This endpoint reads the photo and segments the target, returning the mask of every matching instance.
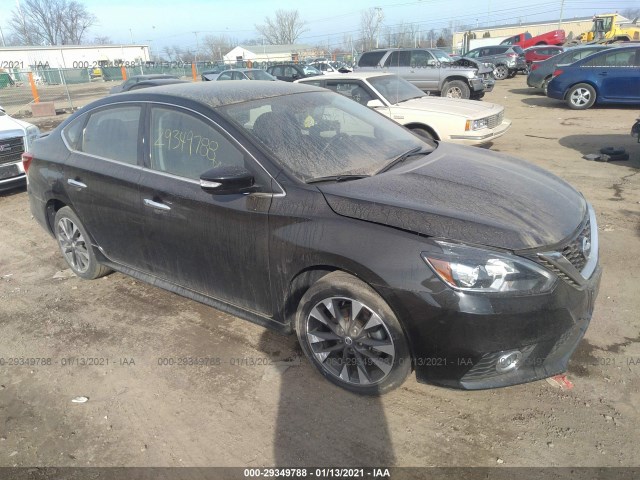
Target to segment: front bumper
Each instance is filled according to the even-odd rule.
[[[566,371],[571,356],[589,325],[601,278],[601,269],[597,267],[588,282],[579,289],[559,279],[552,291],[545,294],[514,297],[503,297],[457,292],[446,287],[437,294],[390,290],[383,293],[394,298],[394,303],[399,306],[412,351],[417,381],[453,388],[474,390],[509,386],[546,378]],[[515,351],[521,352],[517,368],[503,373],[497,371],[501,357]]]
[[[506,118],[500,125],[491,129],[481,129],[481,130],[465,132],[465,135],[451,135],[448,140],[458,144],[469,145],[481,145],[489,142],[505,134],[510,127],[512,122]]]
[[[26,184],[26,176],[21,160],[20,162],[16,162],[0,165],[0,191],[5,191],[25,186]]]
[[[474,77],[474,78],[469,79],[469,85],[472,92],[484,92],[485,90],[485,84],[484,84],[482,79],[478,77]]]

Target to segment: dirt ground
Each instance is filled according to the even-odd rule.
[[[630,162],[598,163],[580,158],[605,146],[623,146],[640,162],[640,146],[629,134],[639,109],[603,107],[577,112],[528,89],[522,76],[500,82],[484,99],[505,105],[513,128],[490,148],[524,158],[561,176],[582,191],[595,208],[599,220],[601,263],[605,271],[592,322],[570,365],[568,376],[575,387],[564,391],[544,381],[509,388],[475,392],[449,390],[407,381],[401,388],[381,398],[361,398],[342,391],[320,377],[302,356],[294,337],[282,337],[247,322],[116,273],[96,281],[53,277],[67,268],[54,241],[31,219],[25,190],[0,194],[0,466],[373,466],[640,466],[638,435],[640,428],[640,169],[631,168]],[[211,365],[180,365],[181,358],[211,358]],[[77,396],[89,397],[87,403],[72,403]]]

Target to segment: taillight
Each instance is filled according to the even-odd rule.
[[[33,159],[33,155],[31,153],[25,152],[22,155],[22,160],[23,166],[25,173],[27,173]]]
[[[531,71],[537,70],[539,67],[539,65],[535,63],[533,63],[530,68]]]
[[[564,71],[560,69],[556,69],[553,74],[553,77],[555,77],[560,75],[564,73]]]

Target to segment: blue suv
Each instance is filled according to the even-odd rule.
[[[551,98],[564,100],[570,108],[578,110],[587,109],[596,103],[601,104],[613,103],[626,104],[640,104],[640,43],[635,45],[609,49],[589,56],[569,65],[558,65],[548,86],[547,95]]]

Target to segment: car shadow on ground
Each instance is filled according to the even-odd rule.
[[[532,88],[514,88],[507,91],[512,94],[527,95],[538,94],[536,95],[544,96],[544,93],[540,90]]]
[[[275,333],[265,330],[257,347],[272,360],[279,378],[272,379],[280,382],[277,420],[273,432],[273,442],[275,465],[282,466],[326,465],[347,467],[387,467],[396,465],[396,457],[383,406],[380,398],[353,394],[333,385],[316,372],[305,357],[294,336],[290,337],[293,354],[282,361],[282,352],[272,350],[280,343],[274,341]]]
[[[26,191],[26,186],[23,186],[19,187],[4,191],[0,191],[0,199],[2,198],[9,197],[23,193]]]
[[[617,135],[613,134],[597,135],[591,135],[586,134],[582,135],[572,135],[563,137],[559,141],[560,145],[578,151],[581,155],[596,154],[600,154],[600,149],[608,147],[620,148],[624,148],[629,155],[629,160],[623,161],[609,161],[610,164],[619,166],[640,168],[640,143],[630,135]],[[597,164],[601,162],[595,161],[591,163]]]

